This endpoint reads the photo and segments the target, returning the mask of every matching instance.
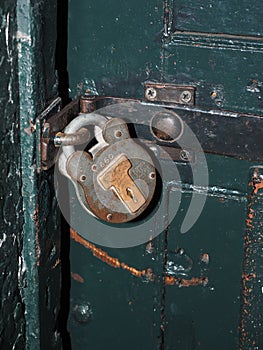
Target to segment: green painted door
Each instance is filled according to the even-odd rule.
[[[60,306],[60,215],[53,188],[53,170],[46,172],[39,172],[39,140],[37,126],[37,118],[42,112],[57,96],[57,81],[55,63],[57,6],[55,1],[47,1],[12,0],[8,1],[0,1],[0,71],[1,79],[0,90],[1,122],[0,126],[1,148],[0,213],[0,297],[0,348],[4,350],[15,349],[61,349],[61,340],[56,323]],[[59,100],[50,112],[58,110]]]
[[[84,240],[73,231],[70,246],[71,284],[68,328],[73,349],[201,349],[263,349],[262,314],[262,243],[261,239],[262,229],[262,166],[252,161],[208,154],[206,158],[209,172],[209,184],[207,188],[192,187],[187,171],[181,176],[184,186],[179,210],[171,224],[155,239],[145,244],[131,248],[117,249],[96,246]],[[262,30],[262,18],[263,6],[261,1],[164,1],[130,0],[107,2],[103,0],[93,1],[69,1],[69,27],[68,65],[71,95],[84,94],[143,98],[143,83],[147,80],[196,86],[196,107],[212,110],[226,110],[243,113],[262,114],[262,55],[263,51]],[[180,234],[180,226],[189,206],[192,195],[203,196],[207,191],[207,200],[203,211],[195,225],[185,234]],[[179,189],[175,181],[167,190],[169,204],[163,220],[174,213]],[[229,133],[229,126],[222,115],[226,134],[222,133],[222,144]],[[157,223],[151,230],[159,228]]]

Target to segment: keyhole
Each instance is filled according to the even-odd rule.
[[[128,188],[126,190],[127,195],[132,199],[134,203],[137,203],[138,201],[136,197],[135,197],[132,189]]]

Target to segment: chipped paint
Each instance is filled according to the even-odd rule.
[[[263,178],[261,178],[259,183],[254,184],[254,193],[257,194],[260,189],[263,189]]]
[[[198,277],[193,277],[190,279],[179,278],[171,276],[166,276],[165,279],[165,284],[168,285],[177,285],[180,287],[200,286],[206,286],[208,283],[208,278],[206,277],[202,277],[196,278]]]
[[[84,281],[85,281],[83,277],[82,277],[77,273],[71,272],[71,277],[76,281],[80,283],[84,283]]]
[[[89,242],[80,236],[76,231],[71,228],[70,230],[71,238],[85,247],[92,251],[93,255],[97,258],[109,265],[115,268],[120,269],[120,268],[127,271],[132,275],[138,278],[142,278],[142,277],[146,278],[145,282],[154,282],[156,279],[159,280],[154,274],[151,268],[147,268],[142,270],[135,268],[123,262],[120,262],[118,258],[114,258],[109,255],[104,251],[102,249],[98,248],[93,244]],[[203,285],[203,286],[207,285],[208,281],[208,277],[202,277],[198,278],[194,277],[190,279],[177,278],[172,276],[167,275],[164,281],[166,285],[176,285],[180,287],[186,287]]]
[[[61,264],[61,259],[58,258],[58,260],[57,258],[54,264],[51,269],[53,270],[54,269]]]
[[[4,233],[3,232],[3,237],[4,238],[0,239],[0,248],[1,248],[3,244],[6,240],[7,239],[7,235]]]
[[[32,39],[31,36],[27,34],[20,31],[17,31],[16,36],[17,40],[21,41],[22,42],[26,42],[30,47],[32,43]]]
[[[262,278],[262,256],[263,238],[262,234],[263,220],[262,212],[263,198],[263,193],[261,190],[263,187],[263,169],[260,167],[256,167],[251,173],[252,180],[249,184],[249,191],[250,193],[248,201],[246,224],[246,231],[244,239],[245,244],[244,251],[244,256],[243,269],[241,283],[242,290],[241,293],[242,301],[240,327],[240,349],[246,349],[250,348],[257,349],[261,348],[262,330],[262,296],[260,283]]]

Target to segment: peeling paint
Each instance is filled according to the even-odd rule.
[[[252,181],[249,182],[249,191],[250,193],[248,201],[246,224],[246,231],[244,239],[245,246],[244,249],[244,256],[242,278],[241,284],[242,288],[241,295],[242,299],[240,329],[240,349],[260,349],[262,344],[262,324],[263,320],[262,315],[262,288],[260,283],[263,278],[262,271],[262,260],[263,238],[262,234],[263,220],[262,210],[263,198],[261,189],[263,188],[263,167],[255,167],[251,172]]]
[[[84,278],[82,277],[77,273],[75,273],[71,272],[71,277],[76,281],[80,283],[84,283]]]
[[[70,230],[71,238],[85,247],[92,251],[93,255],[97,258],[109,265],[117,269],[121,268],[122,269],[128,271],[132,275],[138,278],[144,278],[143,281],[146,282],[153,282],[160,279],[156,276],[155,276],[151,268],[147,268],[142,270],[135,268],[123,262],[120,262],[118,258],[114,258],[104,251],[102,249],[98,248],[93,244],[89,242],[80,236],[76,231],[71,228]],[[188,279],[179,278],[167,275],[164,282],[167,285],[176,285],[180,287],[198,286],[201,285],[205,286],[208,282],[208,277],[202,277],[198,278],[194,277],[188,280]]]
[[[25,33],[18,31],[17,32],[16,37],[18,37],[16,38],[22,42],[26,42],[30,47],[32,43],[32,39],[31,36]]]
[[[6,240],[7,239],[7,235],[4,233],[3,232],[3,237],[4,238],[0,239],[0,248],[1,248],[3,244]]]

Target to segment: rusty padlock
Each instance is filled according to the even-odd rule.
[[[62,145],[63,152],[60,157],[59,164],[60,171],[72,181],[75,187],[78,198],[85,210],[96,217],[110,223],[123,223],[133,220],[142,214],[146,210],[154,195],[156,184],[156,171],[152,158],[146,149],[139,144],[136,140],[131,138],[128,127],[124,120],[117,118],[108,119],[96,113],[82,114],[73,120],[64,131],[64,135],[70,134],[71,135],[81,130],[83,135],[83,127],[95,126],[101,130],[98,138],[98,144],[90,150],[76,150],[74,145]]]

